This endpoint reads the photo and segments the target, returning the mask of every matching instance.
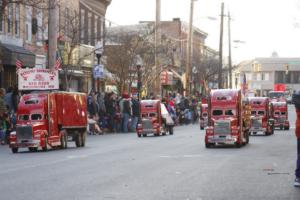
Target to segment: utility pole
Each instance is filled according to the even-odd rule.
[[[231,21],[230,12],[228,12],[228,38],[229,42],[228,40],[229,44],[229,58],[228,62],[229,66],[229,88],[232,88],[232,66],[231,51]]]
[[[57,4],[57,0],[49,0],[49,7],[48,26],[48,68],[50,69],[54,69],[55,64],[56,60],[57,40],[58,20],[58,13]]]
[[[193,19],[194,1],[196,0],[191,0],[190,7],[190,11],[189,28],[188,37],[187,54],[186,71],[186,91],[185,95],[188,96],[190,95],[190,75],[192,59],[192,43],[193,25]]]
[[[161,28],[160,22],[161,18],[161,0],[156,0],[156,12],[155,31],[155,78],[154,91],[155,95],[160,95],[161,93],[161,88],[160,77],[161,69],[158,50],[161,45],[161,32],[160,28]]]
[[[220,31],[220,35],[219,52],[219,60],[218,77],[218,88],[221,89],[223,88],[223,83],[222,72],[222,68],[223,62],[222,64],[223,51],[222,53],[223,49],[223,26],[224,10],[224,2],[222,2],[221,7],[221,16]]]

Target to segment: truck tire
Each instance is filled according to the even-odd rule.
[[[86,141],[86,131],[84,131],[80,134],[81,136],[81,138],[82,142],[81,140],[82,144],[81,142],[81,147],[85,147]]]
[[[208,148],[210,148],[214,146],[214,144],[212,143],[205,143],[205,147]]]
[[[200,127],[200,130],[204,130],[204,127]]]
[[[18,148],[16,147],[12,148],[11,147],[12,153],[18,153]]]
[[[137,134],[138,137],[141,137],[141,134]]]
[[[67,141],[68,143],[67,139],[67,135],[66,131],[63,131],[62,135],[61,133],[61,149],[66,149],[67,147]]]
[[[77,133],[75,137],[75,141],[76,147],[81,147],[82,145],[82,139],[81,134]]]
[[[45,137],[45,146],[43,147],[42,148],[43,151],[46,152],[48,151],[48,139],[49,138]]]
[[[169,126],[169,134],[172,135],[174,134],[174,131],[173,126]]]
[[[289,130],[289,126],[285,126],[287,127],[284,127],[284,130]]]
[[[38,148],[36,147],[30,147],[27,149],[31,152],[37,152]]]
[[[163,122],[161,129],[161,133],[162,135],[166,135],[167,131],[166,123],[165,125]]]
[[[245,136],[246,140],[245,144],[249,144],[249,132],[247,131]]]

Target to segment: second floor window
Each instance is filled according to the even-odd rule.
[[[32,40],[32,8],[30,6],[26,6],[25,10],[26,20],[25,24],[26,32],[26,40],[27,42],[31,42]]]
[[[15,11],[15,34],[16,36],[20,36],[20,5],[18,4],[16,4]]]
[[[7,33],[12,33],[13,25],[13,4],[9,4],[8,6],[7,25]]]

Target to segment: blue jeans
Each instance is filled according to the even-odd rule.
[[[295,172],[295,176],[299,178],[300,178],[300,138],[298,138],[297,141],[297,164]]]
[[[137,125],[138,121],[138,117],[134,116],[133,118],[132,116],[131,127],[131,131],[135,132],[136,130]]]
[[[122,113],[122,131],[125,133],[129,132],[128,131],[128,124],[130,116],[128,113]]]

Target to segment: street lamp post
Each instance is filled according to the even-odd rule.
[[[138,54],[136,57],[137,76],[137,85],[138,95],[137,93],[138,97],[138,101],[140,101],[140,94],[141,90],[140,92],[142,86],[141,75],[141,67],[143,63],[142,64],[142,59]]]
[[[97,60],[97,63],[98,67],[99,67],[101,59],[101,58],[103,51],[103,46],[101,42],[99,41],[98,41],[95,47],[95,52]],[[98,77],[97,79],[97,90],[99,93],[100,89],[100,81]],[[92,90],[94,90],[95,78],[93,74],[92,75]]]

